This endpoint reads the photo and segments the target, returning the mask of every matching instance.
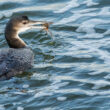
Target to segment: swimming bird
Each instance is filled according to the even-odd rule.
[[[25,71],[31,68],[34,62],[34,54],[32,50],[32,49],[29,48],[23,40],[19,37],[19,33],[23,31],[25,31],[31,28],[34,28],[45,29],[45,23],[47,22],[39,21],[35,21],[31,20],[26,16],[20,16],[16,17],[12,17],[8,22],[5,29],[5,37],[7,42],[9,46],[9,48],[6,48],[0,49],[0,80],[10,79],[12,77],[18,74],[22,74]]]

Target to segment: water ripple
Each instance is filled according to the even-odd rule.
[[[7,22],[11,16],[16,15],[28,15],[30,18],[40,20],[53,21],[54,23],[50,28],[54,37],[55,38],[51,38],[51,36],[46,35],[44,31],[29,30],[28,32],[20,34],[21,38],[32,48],[35,54],[35,63],[33,69],[23,75],[18,76],[11,79],[7,81],[1,81],[0,88],[0,110],[48,110],[109,110],[110,100],[109,102],[110,94],[110,74],[109,76],[110,70],[110,36],[109,38],[110,32],[110,1],[106,0],[69,0],[71,1],[63,0],[45,0],[47,1],[39,0],[13,0],[4,0],[0,2],[0,7],[1,11],[0,16],[0,47],[3,48],[7,47],[7,44],[4,38],[4,29]]]

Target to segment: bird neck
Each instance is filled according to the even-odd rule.
[[[15,29],[13,29],[9,27],[10,28],[6,28],[5,31],[5,37],[7,42],[9,46],[9,47],[14,48],[25,48],[26,46],[25,42],[18,36],[18,31]]]

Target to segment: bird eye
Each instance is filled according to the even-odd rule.
[[[23,24],[27,24],[27,22],[23,22]]]

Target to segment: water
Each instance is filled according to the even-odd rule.
[[[35,20],[42,20],[51,21],[55,23],[50,27],[52,32],[54,36],[53,38],[45,33],[44,31],[36,30],[30,30],[27,32],[20,34],[21,38],[32,48],[35,54],[35,63],[33,69],[23,75],[13,78],[7,81],[0,81],[0,110],[110,110],[110,1],[108,0],[45,0],[1,0],[0,3],[0,48],[6,48],[7,44],[4,38],[4,29],[7,22],[12,15],[26,15]]]

